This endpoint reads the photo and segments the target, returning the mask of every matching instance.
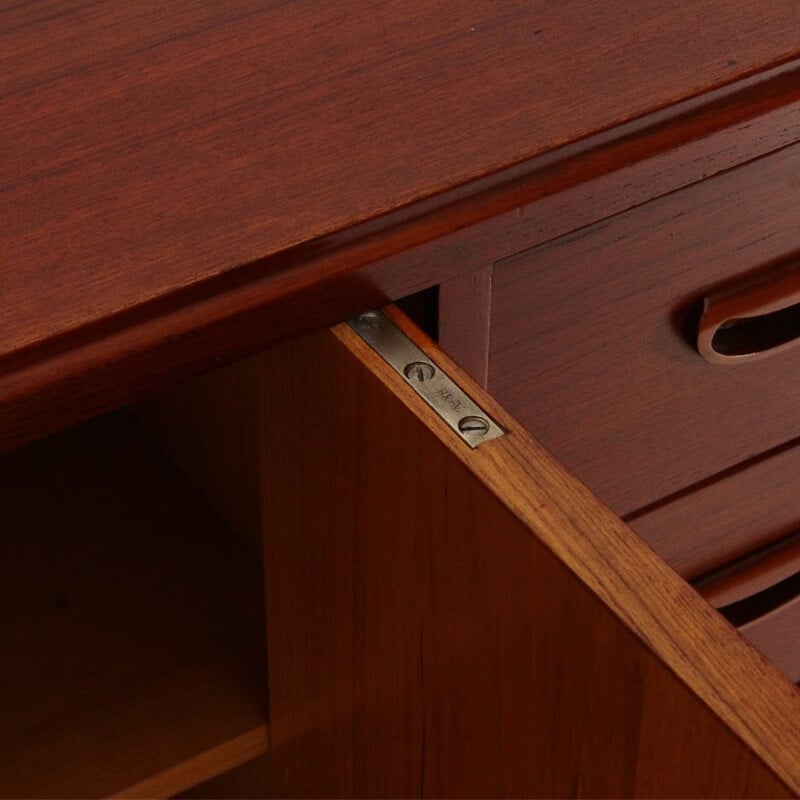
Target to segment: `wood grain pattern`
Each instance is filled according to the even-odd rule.
[[[6,449],[76,421],[132,401],[170,382],[263,348],[271,341],[337,321],[360,310],[425,288],[613,212],[708,175],[796,139],[800,126],[800,105],[794,103],[800,93],[795,71],[779,68],[732,86],[721,88],[576,143],[376,220],[267,258],[236,272],[236,279],[220,279],[139,308],[135,314],[119,315],[0,360],[0,449]]]
[[[435,362],[452,375],[506,427],[509,435],[474,450],[467,449],[394,372],[345,326],[276,347],[266,355],[270,370],[285,377],[263,397],[272,425],[265,433],[265,509],[272,750],[280,796],[773,796],[800,789],[800,697],[792,685],[579,484],[443,354],[420,340]]]
[[[800,362],[797,353],[787,352],[734,369],[707,364],[686,341],[682,330],[689,308],[714,286],[756,270],[776,268],[800,249],[800,233],[795,223],[800,194],[800,148],[793,146],[494,266],[489,388],[559,458],[619,513],[627,514],[800,435],[800,396],[788,388]]]
[[[488,379],[489,345],[490,340],[492,267],[488,267],[450,280],[440,287],[439,320],[439,336],[437,340],[445,351],[449,353],[464,371],[485,387]]]
[[[460,5],[392,0],[376,8],[368,2],[263,4],[250,0],[221,3],[180,1],[155,11],[144,1],[67,7],[33,23],[16,24],[13,8],[4,15],[2,53],[4,141],[0,214],[4,220],[3,310],[0,351],[11,352],[407,204],[788,59],[796,53],[800,20],[795,2],[783,0],[750,8],[746,30],[739,22],[740,7],[734,0],[643,6],[618,0],[613,7],[593,8],[575,0],[555,5],[543,1]]]
[[[130,419],[104,419],[4,457],[0,463],[0,506],[2,513],[0,605],[3,645],[0,663],[0,792],[3,797],[167,797],[267,751],[267,741],[262,586],[257,562],[225,539],[224,527],[196,492],[170,467]]]
[[[795,534],[768,546],[758,550],[739,560],[703,577],[694,584],[702,596],[715,607],[720,608],[740,601],[772,587],[795,574],[800,572],[800,534]]]
[[[798,641],[797,632],[800,625],[800,597],[796,596],[769,612],[739,627],[740,632],[778,666],[779,666],[792,681],[796,682],[800,681],[800,645]]]
[[[800,340],[800,263],[778,271],[756,275],[740,283],[734,283],[708,295],[703,300],[703,307],[697,333],[697,348],[699,353],[711,363],[731,366],[757,358],[768,358],[779,352],[797,345]]]
[[[4,448],[131,400],[178,377],[257,351],[267,343],[478,268],[542,240],[798,139],[798,79],[787,59],[795,49],[796,8],[789,0],[754,9],[744,32],[735,0],[643,7],[621,1],[588,26],[583,3],[461,6],[457,15],[448,4],[392,3],[364,13],[332,4],[174,3],[155,11],[140,3],[55,6],[44,1],[3,11],[4,129],[1,190],[0,289],[5,301],[0,319],[0,442]],[[608,91],[620,79],[626,90]]]
[[[626,522],[683,577],[694,580],[745,557],[754,551],[770,546],[800,529],[800,503],[796,477],[800,470],[800,448],[796,441],[702,483],[664,503],[660,503],[627,517]]]

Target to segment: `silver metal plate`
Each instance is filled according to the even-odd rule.
[[[493,419],[423,353],[393,322],[380,311],[368,311],[348,321],[348,325],[404,379],[469,447],[475,448],[486,442],[503,436],[505,432]]]

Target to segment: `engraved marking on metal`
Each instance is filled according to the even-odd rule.
[[[474,449],[483,443],[504,435],[505,431],[457,385],[428,359],[426,355],[387,317],[380,311],[368,311],[347,322],[351,328],[389,364],[469,447]]]

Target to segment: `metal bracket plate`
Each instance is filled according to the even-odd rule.
[[[451,379],[443,372],[387,317],[381,311],[368,311],[348,321],[348,325],[388,363],[468,446],[473,448],[504,435],[505,431]]]

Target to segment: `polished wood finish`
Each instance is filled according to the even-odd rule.
[[[276,347],[265,356],[265,374],[282,376],[263,397],[271,424],[265,430],[265,521],[272,755],[279,796],[771,796],[800,791],[800,696],[787,679],[740,638],[722,619],[445,356],[407,327],[438,365],[450,374],[506,428],[508,435],[470,451],[397,375],[345,325]]]
[[[744,28],[736,0],[711,0],[701,8],[685,2],[677,26],[675,8],[615,2],[595,9],[575,0],[555,5],[544,1],[462,5],[456,14],[448,4],[392,0],[377,9],[365,2],[262,4],[249,0],[234,0],[222,6],[178,0],[154,14],[150,5],[140,1],[63,7],[50,0],[32,13],[26,5],[4,11],[2,49],[4,149],[0,214],[4,220],[5,257],[17,266],[4,274],[3,294],[16,300],[4,309],[0,353],[13,352],[122,312],[245,265],[546,152],[558,146],[785,61],[796,54],[800,20],[791,0],[751,8]]]
[[[133,420],[119,417],[100,420],[5,456],[0,462],[0,505],[2,512],[0,607],[3,642],[0,675],[0,795],[4,797],[167,797],[267,751],[261,581],[257,562],[235,546],[214,513],[147,440]]]
[[[658,503],[626,518],[626,522],[681,575],[688,579],[698,579],[790,535],[800,528],[800,495],[797,477],[800,473],[800,442],[794,441],[694,486],[662,503]]]
[[[461,368],[485,388],[488,378],[490,329],[491,325],[491,296],[492,268],[488,267],[453,279],[441,286],[440,291],[438,342],[447,353],[458,353],[455,359]]]
[[[734,0],[640,4],[615,0],[594,9],[584,2],[434,3],[207,2],[25,0],[0,10],[0,115],[4,121],[0,169],[0,451],[8,450],[300,333],[410,293],[441,286],[441,339],[482,382],[491,363],[497,314],[491,299],[492,264],[796,143],[800,138],[800,18],[793,0],[743,7]],[[267,539],[273,667],[278,783],[289,794],[331,785],[438,793],[504,793],[535,785],[561,793],[779,794],[797,790],[797,693],[522,433],[478,456],[460,454],[449,439],[424,433],[425,412],[397,397],[360,355],[332,410],[309,396],[320,388],[304,373],[295,384],[250,362],[238,397],[218,392],[234,382],[214,376],[178,388],[140,413],[161,445],[251,547],[260,547],[260,459],[277,475],[277,460],[255,431],[288,451],[269,495],[268,536],[283,536],[280,522],[312,519],[318,550],[301,553],[306,529],[295,540]],[[262,600],[242,599],[253,587],[231,541],[219,552],[199,539],[227,528],[157,453],[113,430],[64,480],[75,501],[22,549],[24,592],[5,598],[13,657],[3,667],[39,699],[19,713],[24,735],[11,723],[0,761],[23,795],[38,780],[47,792],[149,796],[179,791],[266,750],[262,657],[249,632]],[[15,605],[37,609],[49,559],[99,594],[67,632],[28,623]],[[31,473],[12,474],[15,527],[59,497],[61,438]],[[762,225],[762,240],[786,253],[796,171],[785,151],[786,186],[773,174],[773,227]],[[763,170],[755,162],[736,191],[720,179],[706,202],[764,201]],[[299,387],[308,391],[279,413],[315,411],[277,431],[264,412]],[[64,526],[81,508],[94,512],[86,553]],[[93,459],[121,438],[137,468]],[[353,362],[353,342],[330,337],[333,365]],[[395,477],[399,452],[402,475],[421,474],[379,507]],[[582,297],[594,293],[598,273],[565,281]],[[516,299],[536,318],[547,298],[528,292]],[[648,467],[614,459],[635,486]],[[334,477],[315,486],[305,468],[316,463]],[[411,518],[409,537],[375,538]],[[313,450],[319,440],[340,445],[322,455]],[[728,436],[750,457],[752,441]],[[767,423],[763,447],[780,443]],[[711,225],[705,235],[725,236],[725,225]],[[152,525],[160,511],[180,519]],[[320,497],[338,514],[319,515]]]
[[[715,0],[701,9],[685,1],[677,10],[616,2],[587,27],[582,3],[467,4],[458,10],[421,3],[390,3],[376,12],[297,2],[265,8],[240,0],[223,8],[180,2],[152,11],[139,3],[94,3],[91,10],[45,1],[3,12],[5,155],[0,205],[5,223],[0,239],[0,286],[6,300],[0,342],[0,450],[145,395],[175,380],[256,351],[275,339],[338,320],[357,310],[425,288],[797,140],[800,131],[794,6],[787,0],[756,8],[743,28],[735,0]],[[624,79],[625,91],[608,90]],[[365,61],[353,71],[357,51]]]
[[[794,682],[800,681],[800,642],[797,635],[800,624],[800,596],[795,596],[769,612],[741,626],[739,630]]]
[[[774,271],[761,273],[712,292],[703,299],[703,311],[698,325],[697,340],[698,352],[711,363],[727,365],[738,364],[758,358],[768,357],[800,344],[800,265],[795,263]]]
[[[495,265],[488,389],[559,458],[619,513],[627,514],[800,435],[800,394],[787,388],[787,376],[798,373],[800,354],[792,350],[727,371],[702,360],[683,332],[692,308],[716,285],[770,267],[800,250],[800,230],[795,223],[800,194],[800,148],[796,145]]]
[[[800,534],[796,534],[753,553],[748,556],[704,577],[695,584],[696,588],[709,603],[718,608],[738,602],[770,588],[800,571]],[[763,503],[768,508],[770,504]]]

